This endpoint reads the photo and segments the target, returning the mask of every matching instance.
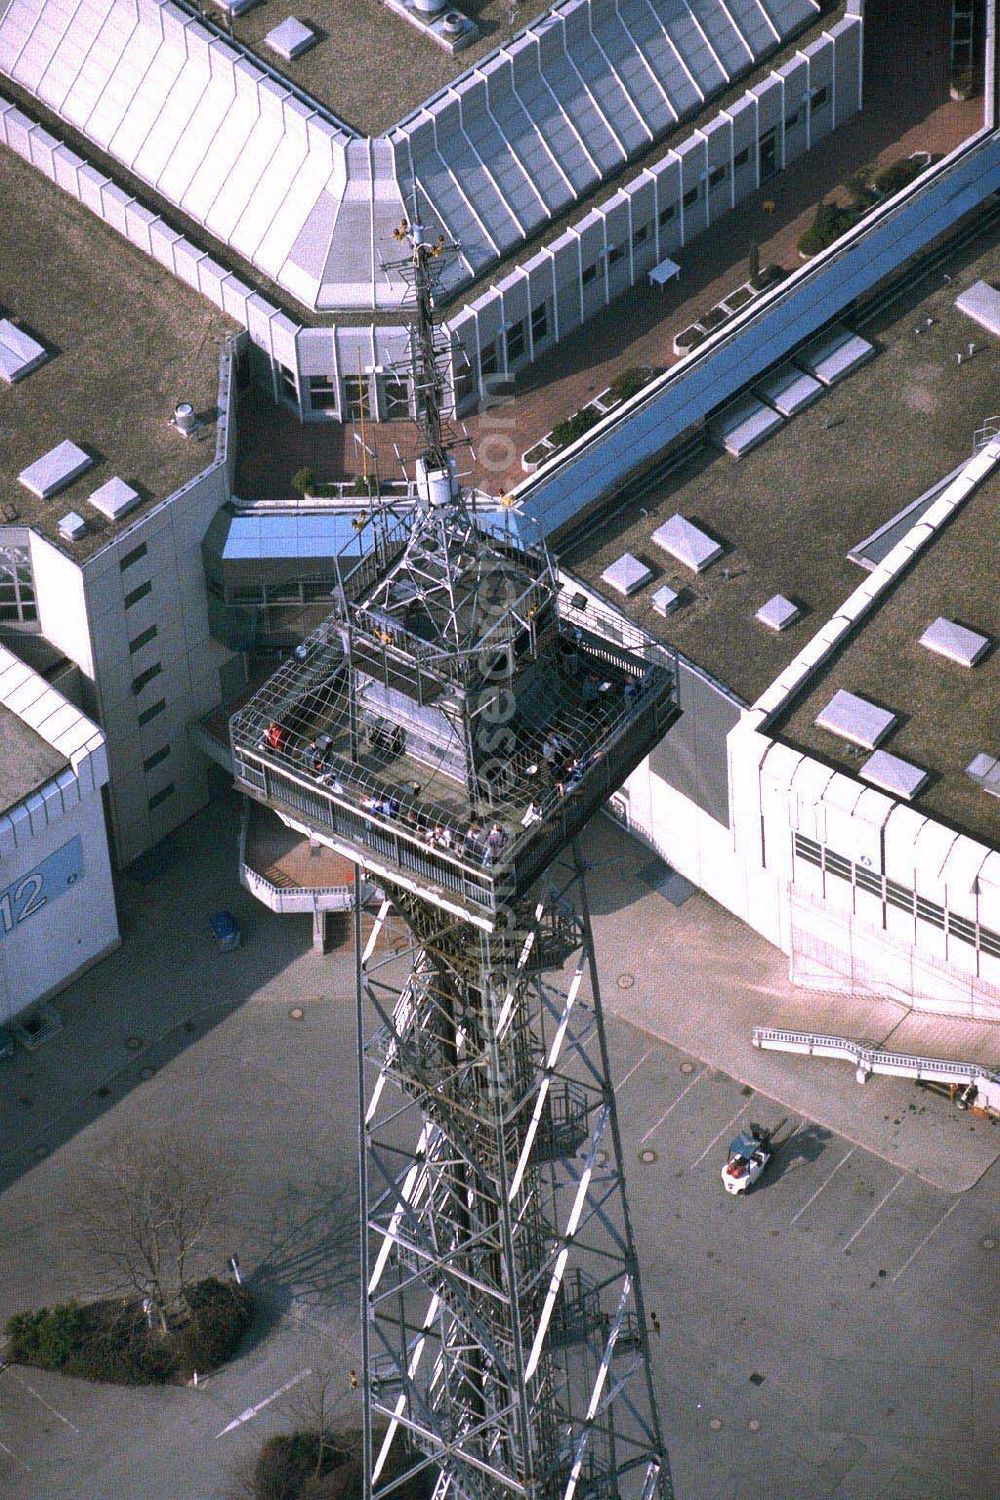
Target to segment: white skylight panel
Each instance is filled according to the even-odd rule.
[[[259,108],[256,96],[239,90],[184,197],[184,209],[200,222],[206,222],[216,199],[221,191],[258,117]]]
[[[177,118],[176,101],[178,85],[188,66],[187,56],[175,45],[161,47],[151,63],[141,87],[135,91],[109,137],[111,151],[121,160],[132,161],[160,117],[168,117],[179,135],[183,129],[183,117]]]
[[[923,631],[919,643],[927,649],[965,667],[973,667],[989,649],[990,643],[989,637],[943,617],[939,617]]]
[[[517,97],[534,129],[563,169],[575,190],[579,191],[594,181],[594,168],[584,149],[581,140],[556,100],[541,79],[533,50],[520,52],[513,70]]]
[[[184,141],[186,148],[198,150],[192,140],[192,129],[195,113],[211,81],[207,57],[194,54],[178,76],[168,101],[143,135],[134,127],[131,116],[127,116],[113,144],[116,154],[148,182],[157,183],[179,142]]]
[[[0,320],[0,378],[9,384],[27,376],[49,357],[43,345],[26,333],[18,326],[5,318]]]
[[[650,8],[644,4],[628,8],[627,21],[629,33],[641,50],[648,65],[657,79],[666,97],[669,108],[676,118],[699,103],[699,96],[690,79],[679,63],[676,52],[663,32]]]
[[[35,27],[38,17],[37,7],[24,0],[14,0],[0,20],[0,69],[14,77],[18,77],[18,63]]]
[[[752,60],[747,47],[718,0],[688,0],[691,9],[719,61],[731,78],[751,64]]]
[[[183,63],[183,57],[173,48],[161,43],[152,53],[144,73],[137,77],[127,56],[123,56],[87,121],[87,135],[103,147],[107,147],[118,129],[127,111],[133,106],[143,125],[143,134],[157,117],[173,82]],[[145,56],[146,48],[137,49]]]
[[[646,124],[654,133],[669,126],[673,121],[673,116],[664,100],[662,91],[643,59],[641,52],[619,16],[610,11],[604,18],[598,32],[598,39],[605,55]]]
[[[544,81],[552,90],[565,113],[573,123],[586,146],[586,154],[596,162],[601,172],[607,173],[620,166],[624,158],[624,151],[603,115],[599,112],[581,77],[573,68],[565,53],[556,51],[560,40],[554,30],[544,35],[548,45]],[[592,167],[586,182],[590,186],[597,179]]]
[[[80,70],[95,40],[111,9],[110,0],[105,0],[100,6],[89,4],[82,6],[53,51],[43,74],[35,86],[36,96],[61,115],[66,97],[79,76]]]
[[[587,27],[588,10],[582,8],[573,14],[567,26],[567,33],[573,37],[571,43],[573,60],[586,81],[597,104],[618,139],[630,154],[649,142],[649,133],[635,105]]]
[[[702,97],[726,84],[725,76],[687,11],[672,11],[666,14],[660,13],[664,27],[674,44]]]
[[[620,557],[601,573],[601,580],[624,597],[629,597],[646,585],[653,577],[652,570],[638,558],[628,552]]]
[[[116,6],[110,12],[85,55],[81,58],[76,76],[59,107],[60,116],[85,131],[89,120],[116,67],[124,63],[127,77],[141,78],[156,48],[156,40],[142,24],[134,26],[127,40],[122,42],[121,7]]]
[[[877,750],[862,766],[860,772],[861,778],[891,795],[910,801],[922,790],[929,778],[928,773],[922,768],[884,750]]]
[[[700,573],[722,554],[724,548],[714,539],[680,514],[676,513],[653,532],[651,540],[657,546],[696,573]]]
[[[307,153],[307,142],[304,132],[286,130],[277,148],[260,177],[257,188],[232,232],[230,242],[237,251],[253,259],[276,218],[282,211],[292,189],[292,185]]]
[[[40,11],[19,55],[14,77],[27,89],[33,92],[64,33],[70,17],[48,4],[44,9]]]
[[[64,440],[35,461],[19,474],[19,481],[39,498],[46,499],[68,485],[93,465],[94,460],[70,440]]]
[[[896,714],[881,708],[858,695],[842,689],[837,691],[814,721],[816,725],[835,735],[868,749],[874,749],[890,731],[896,722]]]
[[[511,92],[512,73],[508,63],[496,81],[496,89],[490,91],[491,110],[498,126],[524,170],[528,174],[550,211],[556,212],[574,199],[564,164],[560,170],[521,103]],[[572,135],[564,124],[567,135]]]
[[[219,133],[235,99],[235,82],[230,65],[223,62],[212,70],[210,81],[186,126],[183,135],[175,138],[174,146],[160,175],[153,180],[159,192],[186,209],[186,196],[212,145]]]
[[[254,262],[263,270],[277,279],[281,274],[319,196],[330,179],[331,171],[329,155],[321,148],[311,150],[290,182],[288,193],[257,249]]]
[[[281,119],[271,114],[260,117],[249,134],[243,149],[232,166],[226,181],[210,212],[207,223],[212,232],[227,242],[235,225],[258,189],[261,175],[273,155],[283,132]]]

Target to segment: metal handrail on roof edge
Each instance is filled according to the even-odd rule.
[[[1000,1073],[975,1062],[943,1059],[886,1051],[846,1037],[754,1026],[751,1039],[754,1047],[764,1050],[776,1050],[850,1061],[855,1065],[857,1081],[862,1084],[874,1073],[952,1084],[972,1085],[978,1092],[977,1102],[994,1111],[1000,1111]]]
[[[578,439],[555,454],[511,491],[516,500],[528,500],[560,471],[568,467],[662,394],[665,388],[687,375],[739,337],[840,259],[854,250],[865,238],[906,207],[939,186],[942,178],[955,170],[967,156],[981,149],[987,139],[997,131],[996,99],[990,100],[990,120],[933,168],[884,203],[878,204],[842,237],[792,272],[783,282],[761,294],[731,320],[624,403],[614,409]],[[995,14],[995,2],[989,7]]]

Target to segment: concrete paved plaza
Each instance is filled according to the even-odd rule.
[[[993,1492],[992,1441],[1000,1422],[995,1378],[1000,1130],[898,1080],[876,1079],[860,1089],[849,1066],[752,1052],[749,1025],[796,1015],[806,1002],[788,987],[781,958],[697,892],[677,908],[662,892],[653,856],[600,818],[586,836],[612,1062],[648,1309],[660,1325],[651,1349],[679,1500],[978,1500]],[[236,1361],[197,1387],[137,1390],[95,1386],[13,1366],[0,1371],[0,1493],[13,1500],[224,1500],[266,1434],[290,1425],[290,1404],[330,1371],[344,1422],[360,1409],[348,1373],[359,1366],[352,955],[346,946],[323,959],[309,953],[309,918],[274,918],[236,886],[236,808],[223,800],[184,827],[138,881],[122,880],[123,949],[57,1001],[67,1026],[46,1048],[0,1066],[0,1319],[23,1307],[106,1289],[78,1236],[66,1198],[76,1175],[99,1147],[132,1126],[169,1127],[196,1140],[226,1191],[223,1222],[205,1264],[219,1270],[235,1250],[261,1301],[259,1322]],[[744,1202],[726,1197],[718,1177],[728,1137],[750,1119],[781,1126],[785,1144],[759,1188]],[[225,955],[211,944],[207,914],[229,905],[244,925],[244,947]],[[873,1040],[913,1020],[881,1002],[859,1011]],[[810,1004],[847,1016],[841,1001],[808,999]]]

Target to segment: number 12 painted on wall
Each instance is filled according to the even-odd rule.
[[[10,885],[0,895],[0,938],[10,934],[15,928],[56,899],[77,882],[84,872],[82,841],[78,835],[45,859],[36,869]]]

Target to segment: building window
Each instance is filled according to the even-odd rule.
[[[480,373],[483,378],[494,375],[498,372],[498,359],[496,342],[492,341],[482,347],[480,353]]]
[[[171,754],[171,748],[169,744],[166,744],[143,761],[143,767],[146,774],[163,762]]]
[[[598,267],[596,263],[592,264],[584,268],[582,272],[581,281],[584,286],[588,285],[596,279],[598,272]]]
[[[132,687],[133,692],[137,697],[149,683],[162,673],[162,664],[155,663],[140,674],[133,680]]]
[[[785,132],[791,131],[799,122],[800,116],[800,111],[796,110],[785,118],[784,125]]]
[[[362,419],[368,420],[371,416],[368,382],[367,375],[347,375],[343,381],[344,392],[343,415],[345,421],[358,421]]]
[[[506,355],[508,365],[515,363],[524,357],[526,342],[526,328],[524,319],[520,319],[506,330]]]
[[[648,240],[650,232],[650,226],[648,223],[639,226],[635,229],[632,235],[632,244],[634,249],[638,249]]]
[[[136,637],[129,642],[129,654],[133,655],[157,637],[158,633],[158,627],[154,624],[143,631]]]
[[[147,799],[147,806],[150,811],[154,810],[175,793],[175,784],[171,782]]]
[[[119,561],[120,571],[123,573],[135,563],[146,556],[148,551],[146,543],[142,543],[127,553],[123,554]]]
[[[124,609],[128,609],[152,592],[152,581],[146,581],[124,595]]]
[[[627,255],[627,246],[615,245],[609,248],[608,255],[608,263],[609,267],[619,263]]]
[[[809,104],[810,112],[816,111],[820,108],[827,102],[828,92],[826,87],[821,87],[813,92],[810,97]]]
[[[38,612],[29,549],[25,546],[0,547],[0,621],[26,623],[38,620]]]
[[[139,714],[137,720],[139,726],[142,727],[150,722],[166,709],[166,700],[162,698]]]
[[[720,185],[725,181],[728,174],[728,167],[724,164],[715,169],[709,174],[708,183],[710,189],[714,188]]]
[[[337,396],[335,384],[331,376],[324,375],[316,375],[308,377],[308,384],[310,405],[311,411],[335,411],[337,407]]]
[[[532,309],[531,318],[531,330],[533,343],[536,345],[542,342],[548,335],[548,304],[544,301]]]
[[[276,367],[278,375],[279,394],[294,405],[298,406],[298,391],[294,373],[286,367],[278,363]]]
[[[737,169],[747,165],[749,162],[750,151],[749,147],[744,147],[734,156],[734,168]]]
[[[660,209],[658,217],[659,226],[663,228],[675,217],[677,204],[671,203]]]
[[[686,209],[692,207],[698,200],[700,190],[700,186],[695,186],[686,192],[683,196],[683,205]]]
[[[382,382],[382,392],[385,420],[406,420],[410,414],[410,391],[408,381],[397,376],[385,376]]]

